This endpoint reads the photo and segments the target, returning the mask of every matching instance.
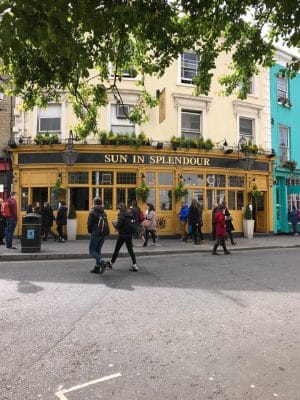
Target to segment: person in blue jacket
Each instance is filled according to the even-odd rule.
[[[181,208],[179,214],[178,214],[180,222],[180,228],[181,236],[181,240],[186,241],[187,241],[187,237],[188,235],[187,230],[187,226],[189,209],[188,205],[184,202],[182,202]]]

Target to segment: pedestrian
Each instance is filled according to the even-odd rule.
[[[63,242],[65,241],[63,235],[63,227],[67,225],[67,212],[68,210],[66,206],[64,201],[61,201],[60,207],[59,207],[56,218],[57,228],[58,236],[59,234],[58,242]]]
[[[48,240],[48,235],[50,234],[56,242],[58,238],[58,236],[54,233],[52,229],[53,223],[55,219],[52,207],[50,206],[49,202],[44,202],[42,211],[41,212],[41,221],[43,228],[44,233],[42,238],[43,242]]]
[[[33,204],[29,204],[26,210],[26,212],[27,214],[32,213],[34,212],[34,208]]]
[[[156,232],[156,218],[155,209],[152,203],[147,203],[147,208],[145,214],[145,219],[142,224],[144,227],[145,232],[144,237],[144,242],[143,247],[146,247],[148,243],[149,235],[151,236],[154,245],[155,245],[157,237]]]
[[[231,245],[235,245],[238,244],[234,241],[232,233],[235,229],[233,223],[232,224],[233,219],[227,206],[226,202],[223,202],[223,203],[225,207],[225,215],[226,231],[230,239],[231,243]]]
[[[108,222],[107,215],[104,210],[102,199],[96,196],[93,201],[93,206],[89,213],[87,223],[87,230],[90,235],[89,248],[89,254],[96,260],[96,264],[92,270],[90,270],[91,273],[102,274],[104,273],[106,267],[106,263],[102,259],[101,249],[107,236],[109,235],[109,227]]]
[[[219,255],[219,253],[217,253],[217,249],[220,244],[223,248],[225,254],[232,254],[227,250],[225,240],[227,234],[226,233],[225,212],[225,208],[224,204],[221,204],[218,209],[219,210],[215,213],[216,233],[216,241],[213,248],[212,253],[214,255]]]
[[[187,235],[188,237],[187,227],[188,215],[189,209],[188,205],[184,202],[182,202],[180,211],[178,215],[180,223],[181,240],[187,242]]]
[[[192,199],[191,204],[189,208],[188,219],[188,223],[191,228],[191,237],[193,238],[195,246],[196,245],[201,244],[198,240],[198,227],[200,223],[200,217],[198,209],[198,203],[196,198]]]
[[[296,207],[294,206],[292,206],[292,210],[290,212],[290,218],[292,226],[293,234],[296,236],[298,232],[297,233],[298,216],[298,212]]]
[[[203,216],[203,207],[198,201],[197,203],[197,208],[199,216],[198,230],[199,238],[200,236],[200,241],[202,242],[204,241],[203,232],[202,234],[203,219],[202,214]]]
[[[113,264],[114,264],[118,256],[120,250],[124,243],[125,243],[133,264],[129,270],[134,272],[138,272],[138,268],[136,264],[136,257],[133,248],[132,236],[134,231],[132,227],[133,216],[130,210],[127,209],[124,203],[119,203],[117,207],[119,211],[117,221],[113,222],[114,227],[118,232],[118,236],[114,251],[110,262],[108,268],[113,268]]]
[[[143,231],[141,223],[144,219],[144,215],[141,210],[139,206],[137,205],[137,201],[135,200],[133,200],[130,206],[131,211],[136,225],[136,237],[139,238],[143,238]]]
[[[6,219],[4,215],[2,215],[2,212],[3,198],[0,198],[0,245],[4,245],[5,244],[4,241],[6,225]]]
[[[216,239],[216,228],[215,215],[218,210],[219,205],[218,204],[214,204],[212,211],[212,240],[215,241]]]
[[[6,248],[11,249],[17,249],[13,244],[13,237],[14,233],[18,220],[18,215],[16,197],[16,192],[11,192],[9,197],[7,201],[9,210],[9,215],[6,219],[7,226],[6,227]]]

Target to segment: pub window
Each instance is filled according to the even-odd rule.
[[[244,187],[244,177],[238,176],[228,176],[228,186],[231,187]]]
[[[160,211],[168,211],[172,210],[172,191],[170,190],[159,190],[159,201]]]
[[[132,201],[136,199],[136,197],[135,188],[117,188],[117,204],[119,204],[121,202],[125,204],[125,205],[129,205],[133,202]]]
[[[193,174],[183,174],[183,181],[186,186],[195,186],[199,187],[203,186],[203,175]]]
[[[194,190],[188,189],[188,194],[187,203],[190,204],[191,204],[192,199],[194,199],[195,198],[199,204],[203,207],[204,203],[204,197],[203,190]]]
[[[159,172],[158,175],[158,184],[161,185],[173,185],[173,174],[171,173],[165,173]]]
[[[226,185],[226,177],[225,175],[209,174],[206,177],[206,186],[209,187],[225,187]]]
[[[206,192],[206,202],[207,208],[208,210],[212,210],[214,205],[216,204],[220,204],[225,201],[225,190],[212,190],[208,189]]]
[[[21,209],[22,211],[26,211],[28,207],[28,188],[22,188],[21,191]]]
[[[111,188],[100,188],[96,187],[98,188],[93,188],[93,198],[98,197],[102,198],[104,210],[105,209],[108,210],[112,210],[113,208],[113,189]]]
[[[145,181],[148,186],[155,186],[156,180],[155,173],[153,172],[147,172],[145,175]]]
[[[149,193],[147,200],[147,203],[151,203],[154,207],[155,209],[156,207],[155,192],[155,188],[150,188]]]
[[[70,204],[73,204],[76,210],[83,211],[88,211],[89,209],[89,188],[73,188],[73,187],[69,189],[70,191]]]
[[[114,181],[113,180],[113,172],[107,171],[92,171],[92,185],[113,185]]]
[[[87,170],[86,172],[69,172],[68,177],[69,184],[88,184],[89,182],[89,178]]]
[[[244,206],[244,193],[243,191],[239,191],[229,190],[228,193],[228,206],[229,210],[242,210]]]
[[[118,172],[117,175],[117,184],[136,184],[136,173],[126,172]]]

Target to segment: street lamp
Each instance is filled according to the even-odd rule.
[[[70,130],[69,135],[65,149],[64,153],[63,151],[62,154],[62,158],[65,164],[69,166],[73,166],[76,162],[78,158],[79,154],[78,152],[74,150],[73,143],[74,141],[78,141],[78,140],[77,136],[74,137],[72,130]]]
[[[238,161],[242,168],[246,170],[252,169],[251,168],[255,160],[255,158],[251,157],[251,154],[247,139],[246,139],[245,136],[241,137],[238,143]],[[241,149],[241,145],[244,144],[245,144],[243,152],[244,153],[244,157],[241,157],[240,155]]]

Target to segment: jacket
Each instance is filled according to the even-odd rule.
[[[92,234],[96,231],[98,227],[99,217],[103,215],[107,217],[106,213],[104,211],[104,207],[99,205],[97,205],[92,208],[89,213],[87,223],[87,227],[88,233]]]
[[[120,212],[118,215],[118,219],[116,224],[114,224],[114,226],[118,231],[119,236],[132,236],[133,234],[132,232],[128,232],[127,229],[127,223],[126,225],[127,220],[129,220],[133,219],[133,214],[128,210],[124,211],[126,212]]]
[[[43,226],[47,227],[51,227],[53,226],[53,222],[55,219],[53,212],[53,210],[51,206],[47,206],[42,210],[41,217]]]
[[[218,211],[217,211],[215,215],[216,229],[216,235],[222,237],[226,237],[227,235],[226,231],[225,214],[220,210]]]
[[[67,210],[68,210],[66,206],[63,205],[59,208],[56,219],[57,225],[67,225]]]
[[[18,220],[17,209],[17,204],[15,198],[11,197],[9,198],[8,198],[7,202],[9,206],[10,213],[10,217],[7,218],[7,220],[12,220],[16,221]]]
[[[179,213],[179,217],[180,221],[185,222],[187,222],[188,217],[189,209],[188,205],[183,205],[181,208],[181,209]]]
[[[198,224],[200,224],[200,218],[198,210],[198,209],[199,208],[192,205],[189,207],[188,218],[188,223],[190,226],[194,226]]]
[[[297,222],[298,220],[298,212],[297,210],[293,210],[290,212],[290,216],[291,222]]]
[[[151,210],[152,211],[147,210],[145,214],[145,217],[146,219],[151,221],[151,224],[148,228],[147,226],[147,230],[156,230],[156,220],[155,211]]]

